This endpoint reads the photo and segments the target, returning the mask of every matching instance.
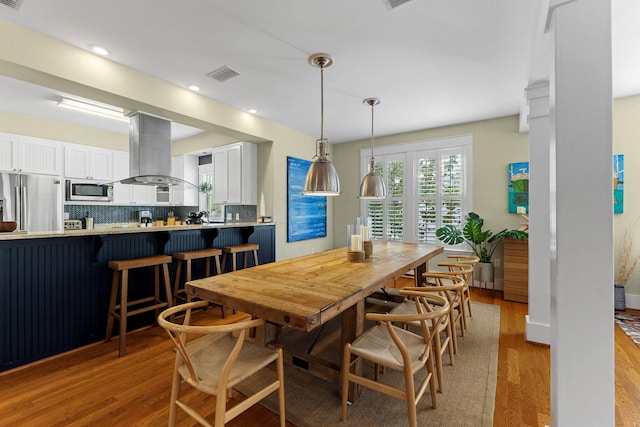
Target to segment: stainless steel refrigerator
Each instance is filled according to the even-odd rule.
[[[0,221],[18,221],[18,230],[31,232],[48,231],[63,231],[63,205],[62,178],[54,176],[0,173]]]

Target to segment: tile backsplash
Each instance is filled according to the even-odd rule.
[[[232,219],[230,220],[226,220],[227,223],[238,222],[257,222],[257,205],[226,205],[225,209],[227,216],[230,212]],[[239,215],[239,220],[235,220],[238,213]]]
[[[145,210],[151,211],[152,219],[166,219],[169,212],[174,212],[174,215],[180,220],[184,220],[189,212],[197,212],[198,206],[111,206],[98,204],[96,205],[64,205],[64,212],[69,214],[69,219],[81,219],[85,217],[94,217],[94,224],[138,222],[138,211]],[[241,222],[257,222],[257,207],[254,205],[227,205],[226,212],[232,214],[232,219],[226,223]],[[239,214],[239,219],[236,221],[236,214]]]

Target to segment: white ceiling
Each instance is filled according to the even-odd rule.
[[[24,0],[19,11],[0,4],[0,16],[83,49],[94,43],[111,50],[110,59],[183,87],[192,82],[202,87],[201,94],[241,109],[257,108],[260,116],[319,138],[320,131],[320,71],[306,62],[310,54],[327,51],[336,62],[324,72],[324,134],[333,144],[371,136],[370,108],[362,104],[363,98],[378,97],[383,101],[376,107],[375,126],[377,136],[516,114],[520,112],[523,90],[531,78],[538,78],[541,72],[535,69],[536,45],[531,39],[536,30],[539,2],[528,0],[415,0],[390,11],[383,0],[232,0],[187,1],[163,0],[118,0],[100,1],[72,0]],[[615,97],[640,94],[640,3],[636,0],[614,0],[613,6],[613,88]],[[64,113],[51,101],[61,94],[0,77],[0,109],[71,121],[124,133],[129,129],[125,124]],[[225,64],[241,74],[221,84],[205,75]],[[188,135],[192,129],[175,127],[174,137]]]

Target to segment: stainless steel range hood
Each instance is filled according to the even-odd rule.
[[[159,186],[175,186],[184,184],[195,186],[191,183],[171,176],[171,121],[140,112],[130,114],[129,149],[130,177],[119,182],[123,184],[129,184]]]

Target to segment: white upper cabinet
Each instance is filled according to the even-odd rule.
[[[182,179],[194,185],[185,184],[177,188],[171,187],[170,192],[170,202],[175,205],[194,206],[198,206],[198,157],[194,155],[186,154],[173,157],[172,162],[172,176]]]
[[[65,148],[65,177],[103,181],[110,181],[113,179],[112,162],[113,151],[100,148],[71,144],[67,144]]]
[[[18,167],[17,162],[17,148],[18,144],[17,137],[13,135],[0,134],[0,171],[17,172]]]
[[[118,182],[114,182],[114,194],[113,203],[116,204],[130,205],[134,204],[148,206],[155,205],[157,201],[156,191],[156,187],[152,186],[138,185],[122,184]],[[116,181],[130,177],[129,152],[113,151],[113,180]]]
[[[147,206],[156,205],[157,203],[157,189],[155,186],[143,185],[137,185],[133,184],[128,186],[132,187],[131,188],[132,199],[131,204],[134,204]]]
[[[58,142],[38,138],[21,136],[6,134],[0,134],[0,170],[9,172],[42,174],[53,175],[61,175],[62,169],[62,144]]]
[[[128,152],[114,151],[113,156],[113,180],[118,181],[129,177],[129,156]],[[131,186],[126,184],[122,184],[118,182],[114,182],[113,201],[114,204],[130,204],[132,200]]]
[[[212,149],[213,183],[213,204],[234,204],[257,205],[257,146],[251,143],[241,142]]]

